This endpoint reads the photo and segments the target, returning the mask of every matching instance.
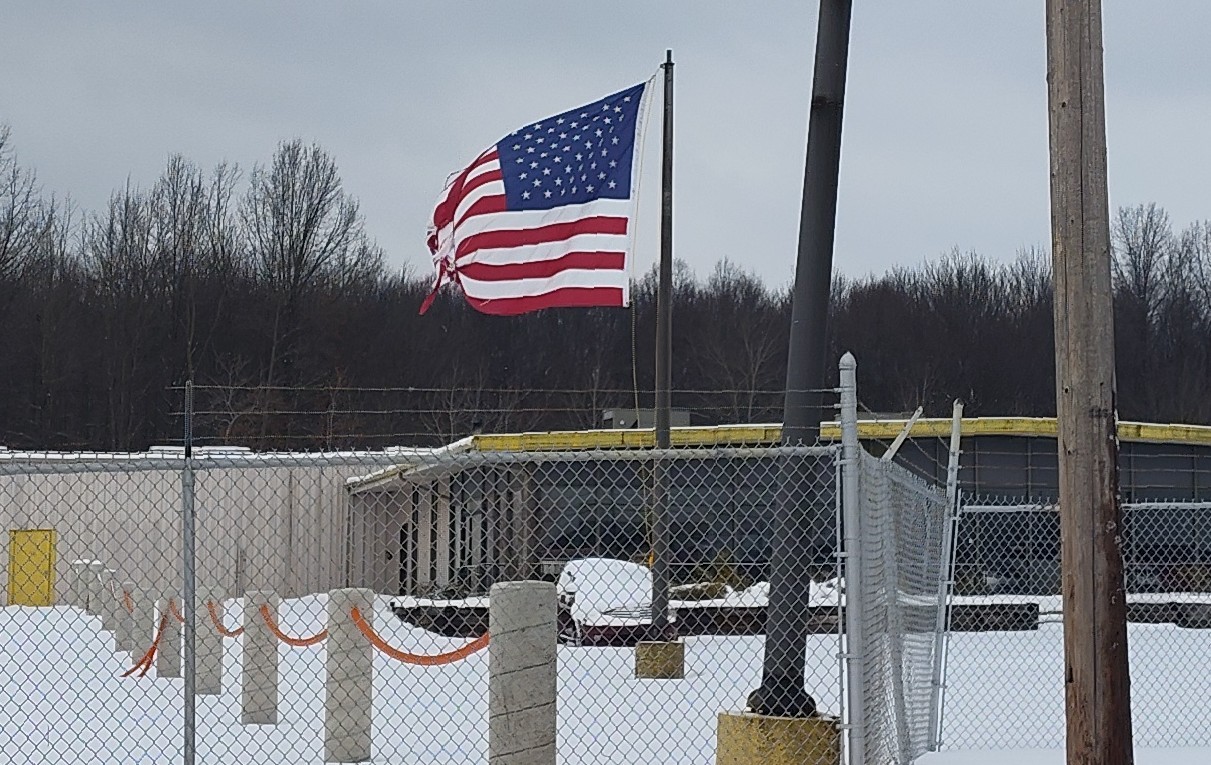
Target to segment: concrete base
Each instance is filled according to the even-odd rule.
[[[116,647],[118,651],[132,651],[137,650],[133,640],[135,622],[133,613],[126,608],[127,597],[125,595],[134,591],[134,583],[129,581],[124,583],[118,591],[117,604],[117,620],[115,634]]]
[[[167,592],[158,602],[158,618],[168,615],[157,654],[155,660],[155,664],[157,676],[163,678],[182,678],[182,626],[171,612],[169,604],[171,599],[179,602],[179,597],[174,593]]]
[[[684,641],[678,640],[669,642],[659,641],[640,642],[635,646],[635,677],[641,679],[684,679]]]
[[[87,605],[86,610],[91,615],[100,616],[102,607],[102,593],[101,580],[104,567],[102,561],[93,561],[88,564],[86,576]]]
[[[278,720],[278,640],[269,630],[260,612],[261,605],[267,605],[272,619],[277,620],[280,598],[271,591],[249,591],[245,593],[243,620],[244,629],[241,686],[241,723],[246,725],[255,724],[276,724]]]
[[[329,592],[328,608],[324,732],[325,763],[349,763],[370,761],[372,751],[373,661],[373,647],[352,620],[351,612],[355,606],[373,628],[374,618],[374,592],[369,589],[342,589]]]
[[[116,631],[117,623],[119,602],[116,598],[112,597],[113,593],[110,589],[117,587],[114,576],[116,572],[112,569],[102,569],[102,594],[101,605],[102,631]]]
[[[129,590],[134,608],[132,619],[131,646],[131,661],[132,665],[140,660],[153,643],[157,625],[156,605],[154,595],[150,593],[140,593],[132,584]]]
[[[720,713],[718,717],[716,765],[840,765],[841,737],[838,720],[829,717],[795,718],[770,717],[746,713]]]
[[[222,590],[216,588],[200,588],[197,593],[194,610],[195,640],[195,690],[198,695],[217,695],[222,693],[222,679],[224,648],[224,637],[212,626],[207,606],[207,602],[214,602],[220,621],[223,616]]]
[[[557,761],[556,743],[557,715],[557,595],[554,583],[537,581],[513,581],[494,584],[489,591],[490,609],[488,660],[488,765],[555,765]]]

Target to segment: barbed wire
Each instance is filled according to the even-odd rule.
[[[554,388],[454,387],[425,387],[417,386],[383,387],[304,386],[250,385],[231,385],[195,384],[192,388],[196,391],[287,391],[316,393],[327,392],[414,393],[453,393],[471,391],[481,393],[509,393],[560,394],[564,393],[632,395],[636,390],[629,388]],[[785,395],[789,389],[700,388],[673,388],[671,393],[696,394],[711,394],[724,393],[770,395]],[[790,389],[792,392],[837,394],[838,388],[824,387],[822,388]],[[186,386],[167,386],[168,391],[183,392]],[[654,388],[640,388],[639,393],[654,395]]]

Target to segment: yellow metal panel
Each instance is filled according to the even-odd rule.
[[[478,435],[473,438],[473,449],[486,452],[513,451],[603,450],[633,448],[649,448],[655,444],[653,430],[597,430]],[[672,428],[671,439],[674,446],[748,445],[767,445],[779,443],[782,426],[771,425],[730,425]],[[1054,417],[980,417],[962,419],[961,435],[968,437],[976,436],[1055,437],[1058,431]],[[1211,445],[1211,426],[1120,422],[1117,429],[1121,440],[1140,442]],[[895,438],[908,422],[904,419],[859,421],[859,437],[868,440],[890,440]],[[914,424],[910,436],[914,438],[946,438],[951,434],[950,418],[921,418]],[[823,422],[820,430],[822,441],[835,441],[840,439],[840,428],[837,422]]]
[[[56,532],[52,528],[31,530],[10,530],[10,555],[8,605],[51,606],[54,602],[54,577],[56,546]]]
[[[557,431],[515,434],[486,434],[474,436],[473,449],[484,452],[509,451],[563,451],[647,448],[654,446],[654,434],[652,430],[618,430]],[[780,433],[780,426],[758,425],[728,425],[704,427],[673,427],[670,434],[672,445],[679,447],[717,445],[756,445],[776,443]]]

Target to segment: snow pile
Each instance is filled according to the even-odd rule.
[[[572,599],[571,611],[574,619],[581,623],[597,623],[602,615],[612,610],[623,608],[634,609],[650,607],[652,585],[651,572],[647,567],[626,561],[602,558],[588,558],[568,562],[564,567],[557,582],[557,590],[562,598]]]
[[[639,623],[627,616],[650,608],[652,583],[650,570],[642,565],[620,560],[601,558],[591,558],[571,561],[565,566],[558,580],[557,588],[562,600],[572,600],[572,615],[579,623],[594,625],[600,624]],[[759,582],[744,590],[728,590],[724,597],[695,600],[670,599],[670,604],[677,609],[708,607],[766,607],[769,602],[769,582]],[[835,579],[822,582],[810,582],[809,607],[834,607],[843,602],[843,582]],[[617,612],[627,612],[626,617]]]
[[[184,682],[178,678],[122,678],[131,656],[113,652],[112,636],[100,631],[100,619],[69,607],[39,608],[13,606],[0,608],[0,717],[13,723],[0,730],[0,762],[45,765],[77,761],[108,765],[180,762]],[[718,712],[737,708],[762,679],[763,637],[702,637],[686,639],[688,676],[680,682],[635,681],[633,649],[559,647],[558,737],[561,761],[611,765],[658,762],[712,765],[715,761]],[[957,633],[951,636],[945,717],[946,751],[922,756],[919,765],[957,765],[964,763],[1064,765],[1063,630],[1046,624],[1036,631],[1017,633]],[[398,764],[486,762],[488,653],[485,649],[458,663],[431,667],[406,665],[374,652],[373,762]],[[208,765],[323,765],[325,643],[307,648],[279,647],[279,724],[240,724],[242,638],[225,640],[223,694],[197,698],[198,762]],[[1197,699],[1211,698],[1211,668],[1206,631],[1132,623],[1130,632],[1137,765],[1205,765],[1211,761],[1211,739]],[[398,621],[386,608],[388,597],[377,597],[373,625],[389,645],[415,653],[442,653],[466,644],[464,639],[439,637]],[[809,635],[806,683],[824,711],[839,710],[835,635]],[[287,634],[310,635],[327,626],[325,595],[282,600],[278,621]],[[615,583],[610,600],[634,601],[647,570],[617,561],[582,562],[569,573],[603,573],[595,580]],[[229,629],[242,624],[242,602],[225,602],[224,622]],[[762,585],[743,591],[760,600]],[[1187,748],[1149,749],[1165,744],[1182,744]],[[1012,750],[978,751],[992,744]],[[572,585],[577,592],[594,578]]]
[[[674,601],[677,607],[711,606],[716,607],[768,607],[770,592],[769,582],[759,582],[743,590],[732,591],[722,598],[688,602]],[[836,579],[823,582],[810,581],[809,607],[835,607],[839,603],[844,604],[843,583]]]

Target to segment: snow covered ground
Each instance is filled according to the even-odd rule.
[[[182,680],[118,677],[130,665],[127,656],[112,652],[112,636],[100,631],[100,620],[68,607],[45,609],[6,607],[0,615],[0,763],[178,763],[182,723]],[[683,681],[638,681],[632,677],[633,655],[629,649],[560,648],[559,746],[563,763],[626,765],[641,762],[695,765],[713,764],[716,713],[739,708],[760,678],[763,638],[687,638],[687,678]],[[1049,625],[1033,633],[956,634],[952,637],[946,740],[964,749],[931,754],[921,760],[924,765],[1062,763],[1062,701],[1059,679],[1061,630]],[[460,663],[438,667],[410,667],[375,653],[374,763],[485,763],[487,652],[481,652]],[[1140,674],[1133,682],[1141,765],[1205,765],[1211,761],[1208,701],[1211,697],[1211,633],[1159,625],[1132,625],[1133,662]],[[276,726],[242,726],[239,721],[240,640],[226,640],[224,694],[198,699],[198,763],[280,763],[299,765],[322,762],[324,647],[280,648],[280,714]],[[449,651],[464,641],[441,638],[403,624],[389,612],[385,598],[378,603],[375,626],[391,645],[417,652]],[[826,711],[837,710],[834,636],[811,636],[808,682]],[[278,622],[286,633],[309,636],[324,625],[325,597],[316,596],[284,602]],[[1143,718],[1189,724],[1190,740],[1196,749],[1151,749]],[[227,626],[240,623],[239,601],[227,603]],[[1014,751],[977,751],[994,741]],[[1034,741],[1054,742],[1038,753]]]
[[[918,765],[1066,765],[1065,752],[1061,749],[1026,749],[1022,750],[972,751],[949,751],[929,754],[917,760]],[[1211,749],[1181,748],[1157,749],[1147,749],[1135,748],[1135,765],[1207,765],[1211,760]]]

